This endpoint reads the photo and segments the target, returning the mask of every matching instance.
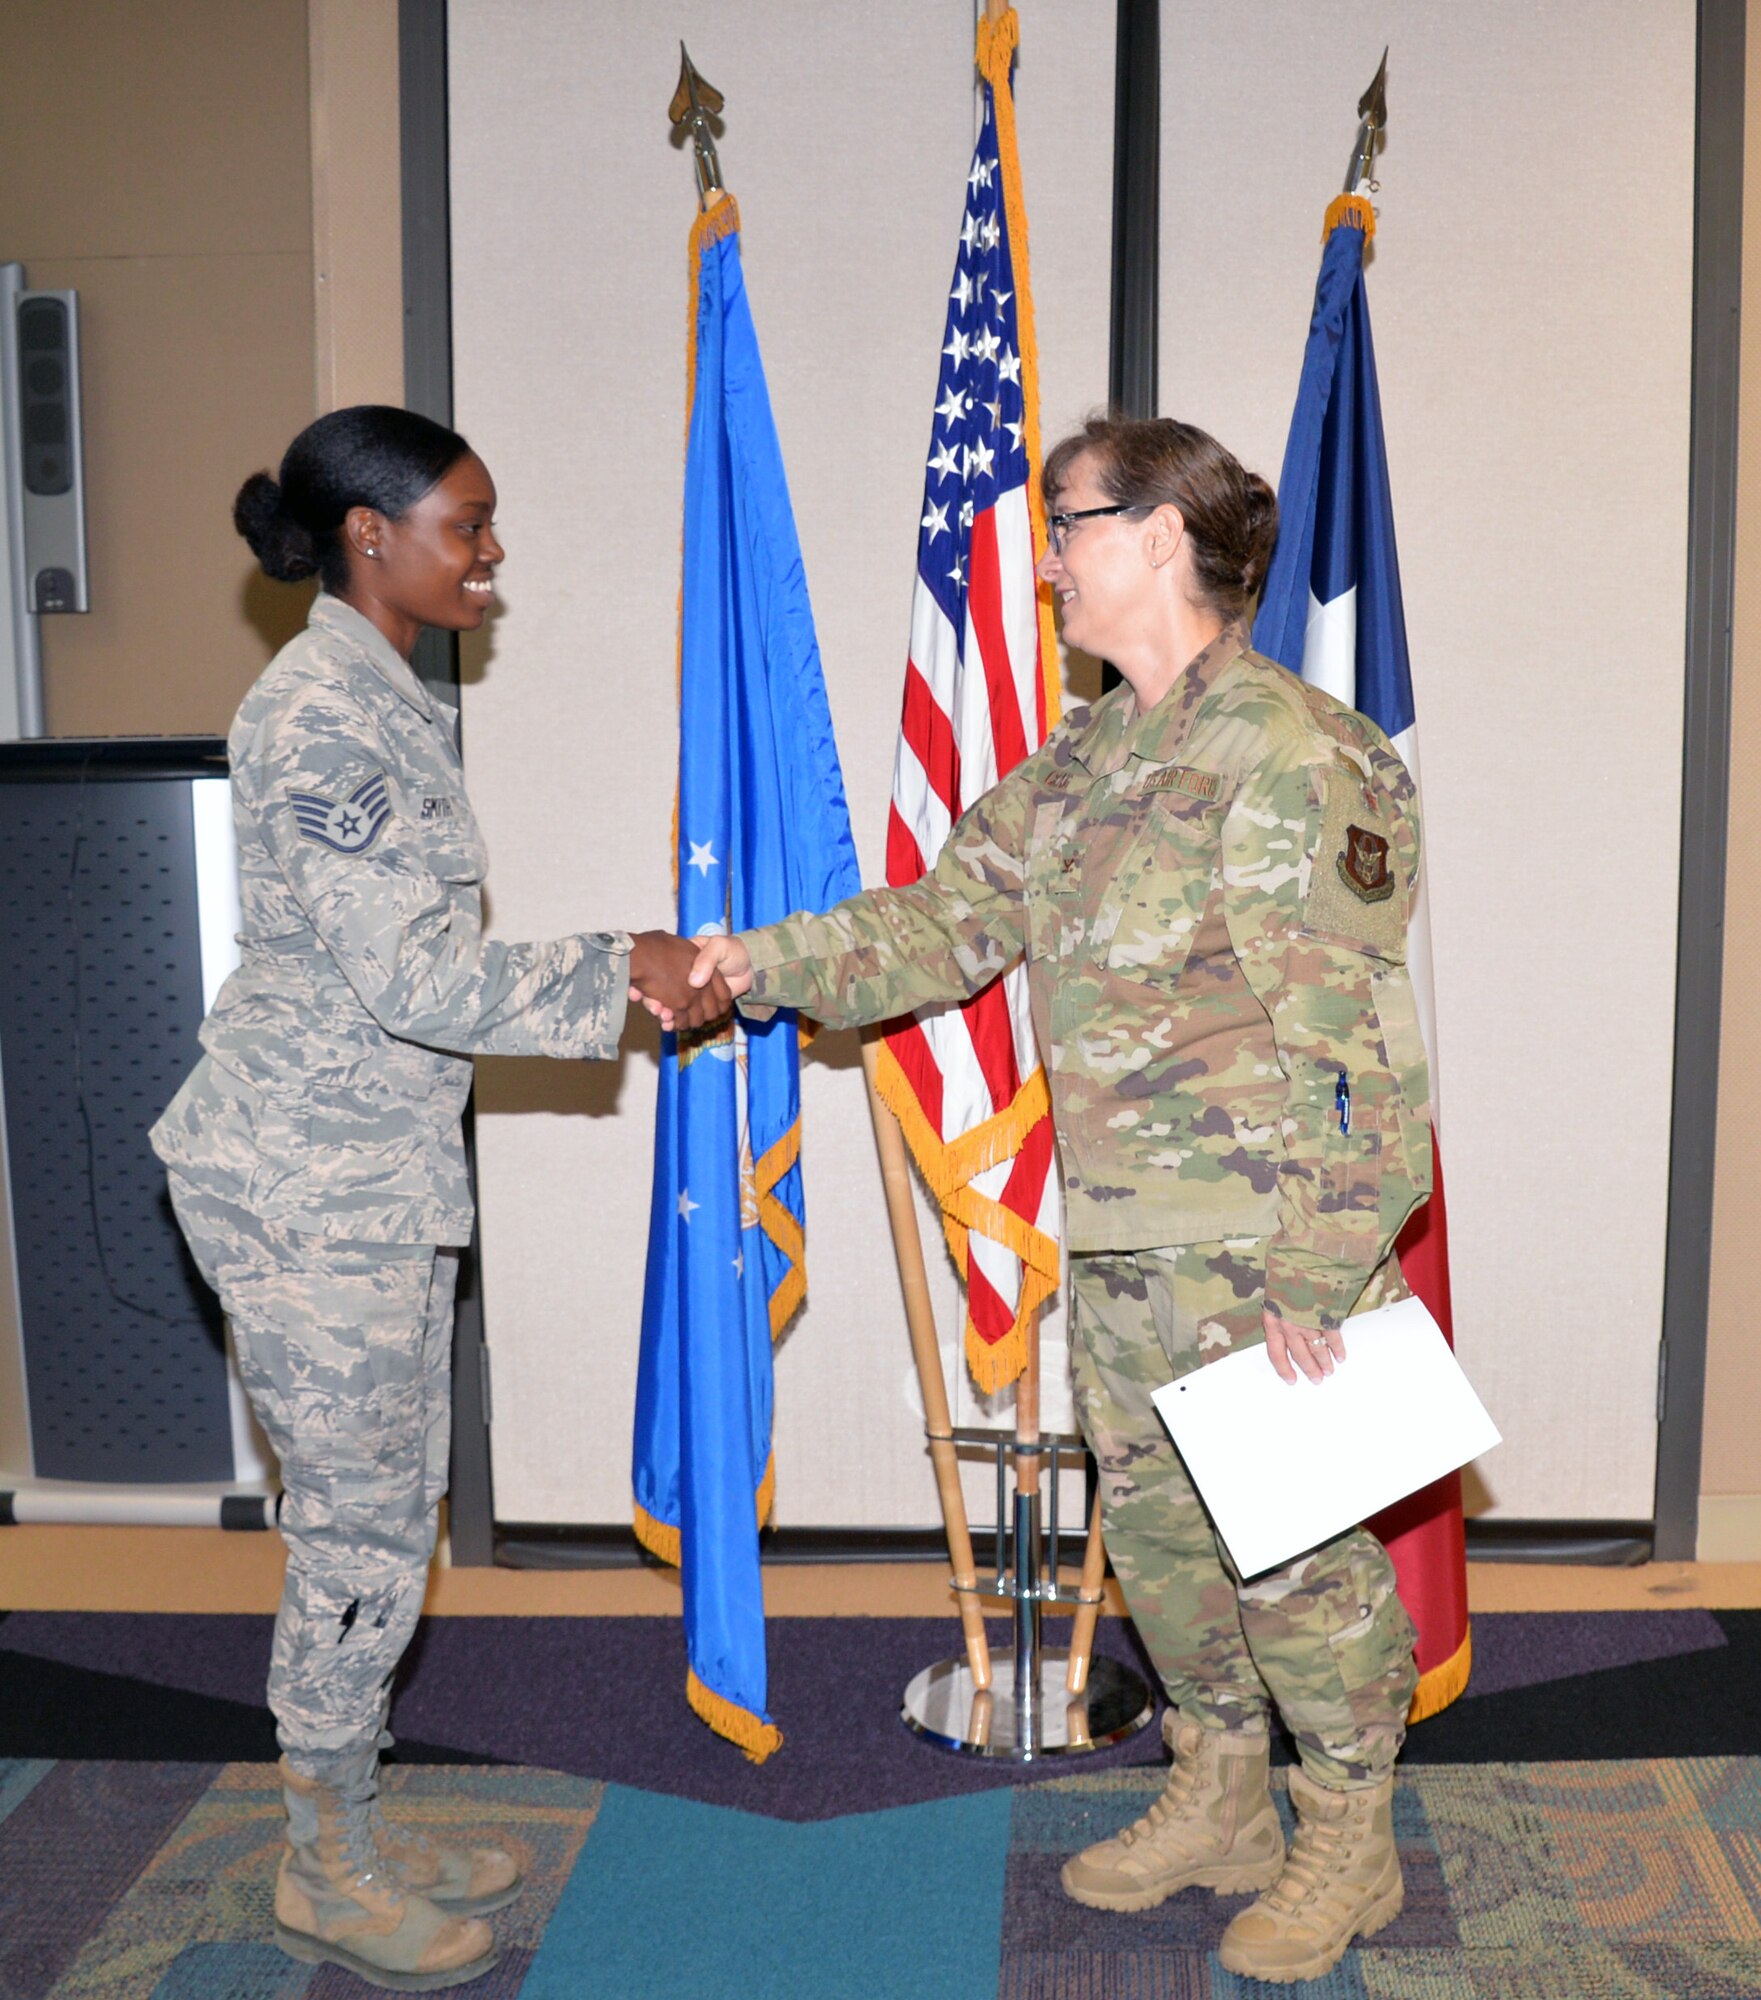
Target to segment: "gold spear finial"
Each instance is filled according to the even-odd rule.
[[[720,92],[697,72],[681,40],[681,71],[678,85],[669,107],[669,118],[679,138],[689,136],[694,149],[694,160],[701,204],[707,208],[712,196],[721,193],[723,184],[709,119],[723,110],[724,100]]]
[[[1360,122],[1343,191],[1348,197],[1372,178],[1373,161],[1379,137],[1387,123],[1385,84],[1388,50],[1385,46],[1377,72],[1357,104]]]

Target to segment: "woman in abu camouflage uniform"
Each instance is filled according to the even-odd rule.
[[[658,933],[605,932],[516,945],[484,939],[480,895],[488,858],[465,792],[453,714],[410,668],[422,630],[472,631],[487,617],[503,552],[494,532],[495,485],[458,434],[397,408],[363,406],[321,417],[290,445],[277,480],[255,474],[239,492],[234,519],[270,577],[322,580],[306,630],[281,651],[245,697],[229,738],[242,919],[241,959],[200,1031],[205,1055],[152,1132],[190,1248],[226,1308],[245,1389],[280,1464],[287,1573],[268,1686],[280,1740],[289,1832],[276,1887],[276,1940],[298,1959],[334,1962],[377,1984],[422,1991],[474,1979],[495,1962],[486,1913],[519,1893],[517,1864],[497,1848],[451,1849],[395,1830],[378,1811],[377,1769],[394,1673],[420,1612],[448,1467],[452,1291],[473,1215],[459,1123],[475,1052],[613,1058],[632,979],[656,980],[685,1004],[692,948]],[[726,990],[698,997],[701,1020],[726,1007]]]
[[[1146,1909],[1187,1885],[1266,1892],[1228,1926],[1220,1950],[1231,1970],[1272,1981],[1316,1977],[1399,1911],[1403,1889],[1390,1826],[1391,1774],[1415,1681],[1411,1628],[1381,1545],[1358,1529],[1274,1572],[1243,1581],[1230,1562],[1150,1401],[1151,1389],[1230,1350],[1262,1341],[1283,1378],[1321,1380],[1344,1360],[1349,1317],[1403,1294],[1393,1239],[1429,1187],[1428,1086],[1404,952],[1420,849],[1410,776],[1374,725],[1250,650],[1247,619],[1276,539],[1275,497],[1209,436],[1179,422],[1094,420],[1046,459],[1050,544],[1038,573],[1057,595],[1067,642],[1117,665],[1124,685],[1077,712],[961,819],[922,880],[701,947],[695,978],[722,974],[745,1005],[787,1004],[831,1025],[859,1025],[969,996],[1023,954],[1059,1141],[1071,1262],[1073,1362],[1080,1418],[1100,1468],[1107,1548],[1173,1706],[1163,1725],[1174,1763],[1166,1792],[1137,1824],[1071,1858],[1062,1875],[1069,1895],[1104,1909]],[[1274,1706],[1295,1737],[1297,1837],[1288,1854],[1268,1786],[1268,1715]]]

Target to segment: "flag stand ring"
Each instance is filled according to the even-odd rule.
[[[1049,1580],[1043,1571],[1040,1493],[1015,1491],[1010,1568],[1003,1569],[1003,1516],[999,1506],[997,1575],[983,1584],[954,1585],[956,1589],[1004,1598],[1013,1605],[1014,1651],[991,1654],[991,1686],[979,1687],[967,1655],[952,1656],[919,1671],[902,1697],[901,1722],[929,1746],[954,1753],[1022,1762],[1101,1751],[1148,1725],[1156,1706],[1149,1686],[1135,1670],[1101,1654],[1090,1659],[1080,1692],[1069,1690],[1069,1653],[1042,1645],[1042,1611],[1047,1604],[1081,1607],[1099,1600],[1057,1582],[1057,1469],[1059,1452],[1083,1449],[1083,1439],[1058,1435],[1024,1447],[1031,1456],[1043,1452],[1051,1458],[1052,1522]],[[983,1445],[996,1451],[1001,1503],[1005,1455],[1025,1450],[1020,1441],[992,1430],[962,1429],[951,1433],[955,1443]]]

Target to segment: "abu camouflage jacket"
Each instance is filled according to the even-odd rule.
[[[1410,775],[1375,725],[1258,655],[1233,626],[1198,655],[1154,709],[1141,717],[1124,685],[1070,718],[955,825],[933,869],[913,886],[869,891],[832,909],[744,934],[756,975],[746,1006],[791,1005],[832,1026],[872,1022],[972,995],[1025,953],[1036,1031],[1050,1078],[1072,1252],[1153,1248],[1233,1237],[1268,1237],[1267,1306],[1302,1324],[1339,1325],[1431,1181],[1427,1068],[1405,956],[1421,848]]]
[[[613,1056],[626,1010],[628,937],[616,932],[510,945],[483,938],[481,888],[488,857],[465,790],[450,708],[433,698],[376,626],[337,598],[318,596],[306,631],[284,648],[246,696],[229,738],[242,919],[241,958],[200,1031],[207,1054],[153,1130],[153,1146],[168,1166],[293,1229],[369,1241],[468,1243],[473,1215],[459,1126],[475,1053]]]

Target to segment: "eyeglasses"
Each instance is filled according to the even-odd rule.
[[[1145,503],[1122,503],[1113,505],[1055,513],[1048,516],[1047,524],[1049,545],[1053,554],[1061,555],[1070,529],[1076,523],[1090,518],[1125,515],[1130,513],[1150,511]]]

